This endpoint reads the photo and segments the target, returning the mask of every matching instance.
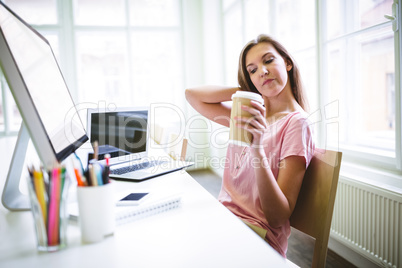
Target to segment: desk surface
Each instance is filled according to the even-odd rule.
[[[130,189],[148,189],[156,193],[181,193],[182,199],[182,204],[180,208],[117,226],[114,235],[99,243],[91,244],[85,244],[81,242],[79,226],[70,223],[67,230],[68,234],[68,247],[58,252],[48,253],[41,253],[36,250],[35,235],[32,216],[30,212],[10,212],[1,205],[0,210],[0,267],[159,267],[283,267],[287,265],[284,259],[266,243],[231,213],[184,171],[179,171],[139,183],[115,181],[115,186],[117,191]],[[0,191],[2,192],[13,148],[12,144],[5,138],[0,138],[0,148],[12,149],[9,154],[3,154],[0,160]]]

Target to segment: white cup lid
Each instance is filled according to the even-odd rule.
[[[236,97],[241,98],[245,98],[257,101],[263,103],[263,99],[262,96],[256,93],[251,92],[247,91],[235,91],[237,92],[232,95],[232,100]]]

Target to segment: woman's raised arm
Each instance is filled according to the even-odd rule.
[[[230,123],[230,118],[231,106],[224,102],[230,101],[233,94],[240,89],[236,87],[212,86],[203,86],[199,87],[186,89],[185,94],[187,100],[194,109],[207,118],[219,124],[229,127]]]

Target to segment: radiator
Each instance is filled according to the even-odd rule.
[[[369,259],[381,267],[393,267],[398,268],[402,267],[402,196],[399,194],[346,178],[340,177],[335,204],[331,228],[331,237]]]

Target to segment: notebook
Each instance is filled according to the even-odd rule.
[[[152,143],[150,139],[150,119],[148,107],[132,107],[128,108],[117,108],[112,110],[96,108],[87,110],[87,134],[92,145],[96,140],[98,144],[98,159],[103,162],[106,154],[110,154],[110,178],[124,180],[140,181],[182,169],[191,165],[194,163],[182,161],[174,161],[170,156],[160,157],[152,157],[147,154]]]
[[[182,199],[180,194],[173,194],[175,195],[161,197],[157,199],[151,199],[137,206],[131,206],[115,207],[115,219],[117,225],[121,225],[137,220],[154,215],[172,210],[181,207],[181,201]],[[78,221],[79,217],[79,213],[78,202],[73,202],[68,204],[69,219],[73,221]]]
[[[120,225],[154,215],[172,210],[181,207],[181,195],[173,195],[154,201],[138,205],[139,206],[116,207],[115,215],[116,219],[116,224]]]

